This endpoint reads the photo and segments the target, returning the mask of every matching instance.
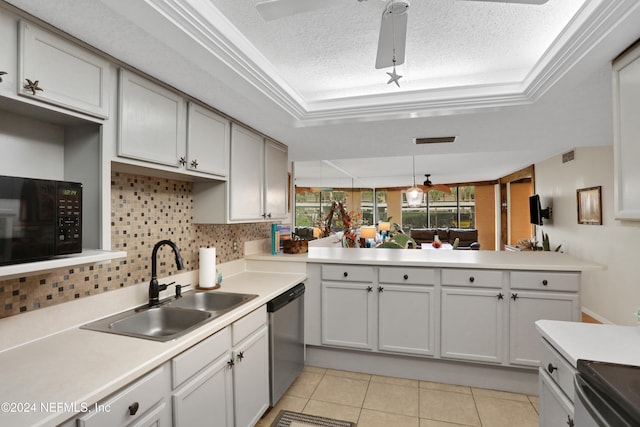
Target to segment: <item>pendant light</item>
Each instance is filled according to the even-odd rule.
[[[413,186],[406,190],[406,194],[405,194],[408,206],[411,207],[418,207],[421,205],[423,197],[423,190],[417,187],[415,181],[415,157],[412,157],[413,171]]]

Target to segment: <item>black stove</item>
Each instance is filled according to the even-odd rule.
[[[599,426],[640,426],[640,366],[635,366],[584,360],[578,360],[577,364],[578,372],[576,379],[576,390],[584,402]]]

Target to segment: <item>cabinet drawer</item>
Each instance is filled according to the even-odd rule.
[[[225,328],[193,347],[172,359],[172,372],[173,388],[175,389],[186,380],[211,363],[230,349],[231,345],[231,333],[229,328]]]
[[[356,282],[373,282],[373,268],[366,266],[336,265],[322,265],[322,280],[334,280]]]
[[[78,419],[78,427],[106,427],[130,425],[134,421],[144,415],[167,395],[170,393],[170,376],[169,367],[167,363],[131,384],[111,397],[102,402],[98,403],[98,407],[102,407],[106,410],[90,412]],[[135,405],[137,409],[134,415],[130,415],[130,410]]]
[[[232,324],[232,328],[233,346],[234,346],[243,340],[255,331],[267,323],[266,310],[266,306],[263,306],[249,314]]]
[[[435,284],[435,270],[426,268],[415,268],[393,267],[384,267],[379,269],[379,282],[381,283],[431,285]]]
[[[542,347],[540,365],[540,369],[544,370],[563,391],[572,403],[574,401],[574,387],[573,382],[575,374],[578,371],[545,340],[541,338],[541,345]]]
[[[537,271],[533,272],[519,271],[513,271],[511,274],[511,288],[524,289],[529,289],[559,291],[578,292],[580,287],[580,273],[550,272],[541,272]]]
[[[457,286],[490,287],[498,288],[502,286],[502,271],[490,270],[451,269],[442,269],[442,285]]]

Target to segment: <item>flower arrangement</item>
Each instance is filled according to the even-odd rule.
[[[343,237],[348,247],[355,247],[355,243],[357,239],[357,233],[363,222],[362,214],[359,212],[351,211],[347,212],[344,203],[334,201],[332,204],[329,212],[317,225],[320,229],[323,237],[328,237],[331,233],[332,224],[341,222],[343,227]]]

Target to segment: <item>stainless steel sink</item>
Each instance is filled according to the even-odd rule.
[[[190,292],[179,298],[165,301],[158,307],[148,308],[144,307],[124,312],[84,325],[80,328],[159,341],[169,341],[177,338],[232,310],[257,297],[259,295],[222,292]]]
[[[169,303],[169,306],[208,311],[215,313],[216,317],[221,315],[257,297],[259,295],[222,292],[217,291],[213,292],[195,292],[187,294],[180,298],[176,299]]]
[[[162,306],[138,311],[132,310],[102,319],[83,326],[81,328],[160,341],[169,341],[187,333],[192,330],[213,319],[213,313],[199,310]]]

